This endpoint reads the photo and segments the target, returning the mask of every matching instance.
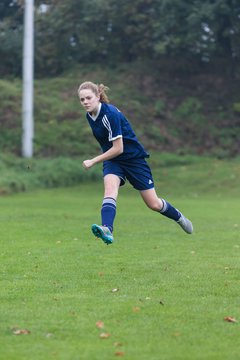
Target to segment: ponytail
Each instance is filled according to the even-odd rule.
[[[106,93],[109,89],[108,87],[102,84],[101,84],[99,85],[98,86],[98,90],[100,97],[100,101],[104,103],[109,103],[109,101],[108,97]]]

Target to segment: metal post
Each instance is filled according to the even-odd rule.
[[[34,0],[25,0],[24,25],[24,33],[23,56],[23,88],[22,111],[23,122],[22,145],[22,153],[23,157],[31,158],[33,155],[33,143],[34,131],[33,108],[33,84],[34,52]]]

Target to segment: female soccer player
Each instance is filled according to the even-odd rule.
[[[178,210],[165,200],[158,197],[154,188],[154,183],[151,171],[145,159],[150,156],[138,140],[129,122],[123,114],[114,106],[110,104],[106,92],[108,88],[102,84],[100,85],[90,82],[84,82],[79,86],[78,93],[81,104],[86,111],[86,116],[94,136],[99,143],[102,149],[102,154],[87,160],[83,160],[83,167],[87,170],[98,163],[103,162],[104,195],[101,212],[102,225],[92,224],[92,231],[95,236],[102,239],[107,244],[113,243],[113,225],[116,212],[116,203],[119,187],[123,185],[127,179],[135,189],[139,191],[146,205],[151,209],[177,222],[187,234],[191,234],[193,231],[192,223]]]

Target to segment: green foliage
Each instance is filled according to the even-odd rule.
[[[23,31],[23,10],[19,1],[2,0],[0,6],[0,57],[1,61],[0,66],[0,75],[3,76],[10,75],[8,76],[16,75],[20,76],[22,68],[22,53]]]
[[[84,181],[93,181],[98,180],[102,177],[101,170],[97,167],[89,171],[85,171],[82,166],[82,159],[73,159],[60,157],[49,159],[24,159],[15,157],[11,155],[1,155],[0,160],[1,179],[0,180],[0,194],[4,194],[31,190],[35,188],[48,188],[64,186],[70,186],[75,185]]]
[[[1,0],[0,7],[0,20],[7,19],[11,17],[16,21],[18,18],[21,12],[21,3],[16,1],[8,0]]]
[[[159,180],[162,186],[172,192],[181,191],[183,184],[187,184],[189,193],[194,192],[196,193],[210,191],[215,188],[220,192],[225,185],[234,192],[238,187],[238,181],[240,174],[239,157],[233,160],[223,161],[208,157],[202,157],[191,155],[181,155],[166,153],[152,152],[148,162],[152,168],[157,188]],[[10,155],[0,155],[0,170],[1,174],[0,183],[0,194],[4,194],[27,191],[39,188],[66,187],[89,182],[102,180],[102,166],[100,164],[87,171],[82,168],[82,158],[66,158],[60,157],[49,159],[24,159]],[[175,183],[177,177],[179,180],[178,184],[179,190]],[[223,149],[220,149],[220,156]]]
[[[35,1],[35,69],[37,76],[57,76],[74,64],[83,63],[101,63],[110,66],[124,62],[129,62],[140,60],[156,59],[156,68],[160,68],[162,62],[169,63],[169,70],[173,71],[179,68],[188,73],[201,69],[203,64],[213,64],[212,69],[216,68],[221,58],[220,70],[228,71],[233,74],[238,72],[238,61],[240,54],[239,40],[240,29],[238,0],[222,0],[216,1],[202,0],[183,2],[176,0],[137,0],[127,1],[105,0],[83,1],[71,0],[49,0],[43,3],[39,1]],[[1,42],[0,55],[1,60],[0,75],[21,75],[23,16],[24,7],[17,1],[4,0],[0,6],[0,38]]]
[[[160,156],[158,152],[153,152],[150,157],[149,161],[155,172],[157,172],[163,168],[179,167],[188,165],[189,166],[193,165],[198,166],[202,165],[204,166],[209,162],[213,162],[214,160],[209,157],[201,157],[194,155],[189,155],[179,156],[178,154],[162,152],[161,152]]]
[[[0,132],[0,147],[1,151],[11,151],[17,154],[20,154],[21,144],[21,94],[20,81],[16,80],[12,81],[0,80],[0,105],[1,109],[0,122],[1,131]]]
[[[152,127],[147,127],[145,131],[145,135],[149,138],[149,142],[151,145],[151,141],[154,148],[154,144],[158,144],[159,143],[164,144],[165,140],[165,138],[162,133],[160,128],[158,126],[154,125],[150,126]]]
[[[153,169],[153,173],[157,189],[159,187],[161,192],[163,191],[172,196],[182,193],[183,189],[187,189],[187,194],[183,192],[183,197],[193,196],[196,200],[203,195],[212,194],[214,193],[214,199],[222,198],[222,194],[227,191],[228,196],[236,197],[239,192],[240,164],[240,158],[239,156],[232,160],[223,160],[215,158],[188,155],[184,156],[180,156],[169,154],[162,154],[162,157],[158,154],[154,154],[150,159],[150,163]]]
[[[178,136],[185,140],[186,142],[194,144],[201,148],[206,132],[207,118],[204,116],[201,101],[197,98],[191,97],[187,97],[175,110],[173,114],[174,118],[177,124],[176,126],[178,130]]]
[[[235,103],[233,105],[233,109],[235,112],[240,113],[240,102]]]
[[[201,112],[202,108],[202,105],[198,98],[190,97],[188,98],[186,98],[177,108],[175,112],[178,117],[182,119],[189,116],[193,113],[197,114],[197,113]]]
[[[180,119],[181,122],[187,122],[191,123],[191,127],[197,125],[197,131],[198,131],[203,127],[205,127],[206,123],[206,119],[204,115],[203,114],[203,107],[201,101],[197,98],[191,97],[187,97],[176,109],[174,113],[175,117]]]
[[[92,134],[84,112],[79,103],[77,88],[82,81],[90,80],[98,83],[102,82],[110,87],[109,97],[111,102],[117,106],[128,118],[139,138],[148,151],[156,150],[174,152],[178,154],[213,154],[217,156],[234,156],[239,153],[239,114],[233,108],[233,102],[238,100],[239,86],[237,82],[228,81],[226,77],[210,76],[203,75],[179,78],[173,82],[172,75],[165,74],[164,71],[156,75],[152,71],[153,64],[146,64],[137,62],[130,65],[124,64],[110,68],[97,65],[80,66],[71,69],[61,77],[46,79],[36,79],[34,89],[35,100],[34,105],[35,134],[34,139],[34,157],[90,157],[100,152],[100,148]],[[10,152],[20,156],[22,146],[21,142],[22,136],[22,96],[21,81],[14,79],[10,81],[0,80],[1,129],[0,136],[0,148],[2,152]]]
[[[159,116],[163,115],[164,112],[166,108],[165,102],[162,100],[158,100],[155,102],[154,109],[154,114],[156,117]]]

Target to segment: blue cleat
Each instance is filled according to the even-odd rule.
[[[112,244],[114,239],[112,234],[108,228],[109,227],[104,226],[100,226],[96,224],[93,224],[91,228],[94,235],[99,238],[103,240],[107,245]]]

